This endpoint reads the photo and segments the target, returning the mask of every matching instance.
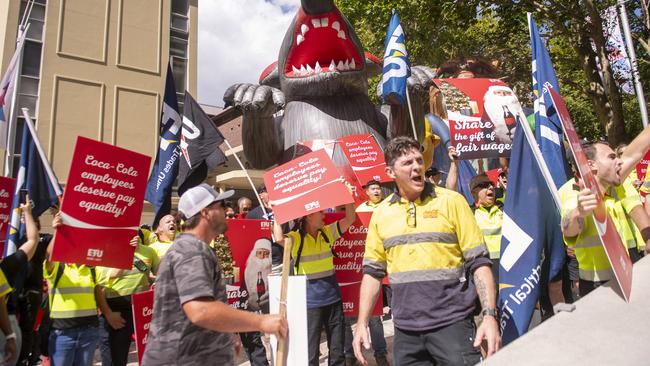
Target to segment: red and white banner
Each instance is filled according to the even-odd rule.
[[[132,268],[133,255],[135,248],[128,243],[137,233],[140,221],[151,158],[135,152],[80,136],[77,140],[65,189],[61,210],[62,225],[56,229],[54,238],[53,261],[128,269]]]
[[[271,271],[272,262],[271,253],[272,241],[271,237],[272,229],[272,222],[265,220],[232,219],[227,221],[228,229],[225,234],[231,249],[233,261],[233,266],[239,269],[240,279],[232,285],[227,286],[229,304],[235,308],[252,311],[268,313],[268,295],[269,291],[268,282],[268,276]]]
[[[339,145],[343,153],[346,157],[354,173],[361,185],[364,185],[370,181],[375,180],[381,182],[387,182],[393,180],[386,175],[385,168],[386,167],[383,152],[372,135],[366,134],[359,135],[350,135],[339,140]]]
[[[647,169],[650,162],[650,149],[636,166],[636,176],[639,181],[644,182],[646,177]]]
[[[329,208],[353,202],[340,174],[335,166],[324,150],[318,150],[302,156],[271,170],[264,174],[264,182],[273,205],[274,216],[277,222],[281,224],[302,216]]]
[[[454,78],[452,79],[434,79],[435,83],[442,92],[447,110],[452,145],[461,159],[488,158],[509,156],[517,117],[526,122],[526,117],[513,91],[504,83],[498,79],[471,78],[461,79]]]
[[[625,300],[629,302],[631,292],[632,276],[632,263],[625,247],[611,218],[606,209],[605,203],[603,199],[603,195],[589,166],[587,157],[584,152],[579,138],[570,118],[568,110],[561,96],[552,88],[548,88],[568,141],[579,170],[584,186],[596,194],[598,202],[597,207],[592,215],[603,246],[609,260],[618,283],[622,291]]]
[[[146,347],[150,325],[153,315],[154,294],[154,290],[144,291],[145,292],[136,293],[132,295],[132,307],[134,326],[135,340],[138,358],[138,363],[141,364],[143,355]]]
[[[350,227],[347,232],[332,245],[335,253],[334,264],[337,281],[340,287],[343,305],[344,315],[348,317],[354,317],[358,316],[359,298],[361,281],[363,276],[363,258],[365,250],[365,241],[367,233],[367,229],[358,218]],[[325,223],[329,224],[343,218],[344,214],[338,213],[334,214],[326,214]],[[383,307],[381,296],[379,296],[377,302],[373,311],[373,315],[382,315]]]
[[[0,177],[0,253],[3,252],[7,234],[8,234],[9,222],[11,211],[13,197],[15,190],[16,179],[5,177]]]

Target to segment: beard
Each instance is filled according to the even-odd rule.
[[[490,92],[484,96],[484,109],[490,120],[493,123],[496,134],[497,140],[506,143],[512,143],[512,138],[514,134],[510,129],[505,120],[503,106],[506,106],[515,118],[519,118],[522,122],[526,122],[526,117],[520,104],[515,96],[498,96]]]
[[[249,309],[254,311],[261,310],[258,303],[259,295],[257,291],[257,285],[258,273],[260,271],[267,295],[269,290],[268,283],[268,278],[267,278],[271,271],[271,264],[272,266],[271,258],[261,259],[257,258],[253,250],[247,261],[244,275],[244,279],[249,295]]]

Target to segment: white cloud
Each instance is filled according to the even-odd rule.
[[[223,94],[230,85],[241,82],[258,83],[259,77],[264,68],[277,59],[283,37],[299,5],[299,0],[204,0],[199,2],[198,69],[198,99],[201,103],[223,106]]]

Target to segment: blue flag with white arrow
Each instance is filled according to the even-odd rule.
[[[406,104],[407,80],[410,75],[410,67],[405,42],[405,35],[396,11],[393,9],[392,15],[390,20],[386,37],[385,44],[382,82],[382,100],[386,102],[391,99],[396,99],[401,105]]]
[[[179,164],[181,152],[180,145],[180,139],[182,124],[182,117],[180,116],[174,81],[171,66],[168,65],[164,98],[164,103],[162,109],[160,125],[160,146],[149,178],[145,195],[145,199],[151,203],[154,207],[154,227],[161,217],[169,213],[171,209],[171,196],[173,184],[178,174]]]

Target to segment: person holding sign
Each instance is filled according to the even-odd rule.
[[[232,346],[233,342],[232,333],[259,331],[273,334],[282,338],[287,336],[288,323],[277,315],[262,315],[235,309],[228,305],[225,285],[218,260],[208,243],[227,229],[224,200],[232,196],[234,192],[228,191],[220,194],[207,184],[201,184],[184,192],[179,201],[178,209],[185,219],[185,231],[176,238],[161,264],[156,281],[154,306],[148,342],[142,361],[142,366],[163,365],[203,365],[207,362],[220,365],[234,365]]]
[[[337,222],[327,225],[323,224],[325,215],[323,211],[317,211],[300,218],[295,231],[291,231],[284,237],[281,225],[274,221],[274,238],[282,238],[278,244],[285,247],[290,239],[291,255],[293,259],[293,270],[295,275],[305,275],[307,279],[307,310],[308,348],[309,366],[319,366],[319,348],[321,331],[325,328],[329,352],[329,365],[344,365],[344,334],[345,328],[341,294],[338,283],[335,276],[332,244],[347,231],[356,219],[354,204],[345,204],[345,217]],[[351,195],[351,186],[346,182]]]
[[[491,264],[481,232],[464,197],[456,192],[434,186],[425,181],[425,169],[419,143],[412,138],[401,136],[390,141],[384,150],[387,174],[396,181],[397,190],[383,201],[374,212],[368,229],[360,294],[359,317],[353,343],[356,357],[362,364],[367,364],[360,347],[370,348],[367,325],[384,277],[388,274],[393,293],[391,305],[395,327],[394,350],[395,365],[418,364],[430,364],[461,365],[478,363],[482,357],[478,347],[483,340],[487,341],[488,356],[498,351],[500,344],[496,305],[496,287],[490,268]],[[478,295],[482,309],[483,321],[476,331],[473,316]]]

